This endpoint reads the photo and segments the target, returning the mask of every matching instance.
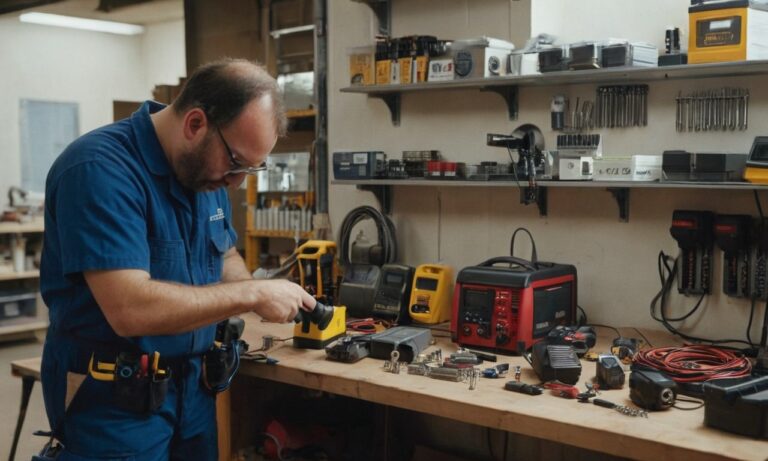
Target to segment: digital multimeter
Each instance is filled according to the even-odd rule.
[[[408,323],[410,319],[408,311],[414,273],[414,268],[410,266],[395,264],[386,264],[381,267],[381,273],[377,290],[374,297],[373,306],[373,316],[387,318],[396,320],[398,324]]]
[[[749,182],[763,184],[768,184],[768,136],[757,136],[754,141],[747,160],[744,172],[744,179]]]
[[[409,314],[415,322],[427,324],[434,324],[448,321],[451,316],[453,287],[453,271],[450,266],[437,264],[424,264],[417,267],[412,288],[409,307]]]

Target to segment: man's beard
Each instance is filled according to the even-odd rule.
[[[211,137],[207,136],[197,147],[185,152],[177,158],[179,159],[174,166],[177,179],[185,188],[198,192],[208,190],[211,183],[210,179],[206,177],[208,155],[210,151],[211,141]]]

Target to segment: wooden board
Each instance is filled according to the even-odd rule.
[[[20,377],[30,376],[35,378],[36,380],[40,380],[41,357],[34,358],[16,360],[11,362],[11,372],[13,376]]]
[[[407,374],[405,370],[396,375],[382,371],[383,361],[367,358],[355,364],[347,364],[325,360],[325,351],[292,348],[292,341],[286,341],[273,348],[268,355],[279,360],[277,366],[245,361],[240,367],[243,374],[449,418],[473,424],[499,429],[618,456],[655,461],[677,459],[716,460],[734,459],[747,460],[768,460],[768,441],[760,441],[704,427],[704,408],[693,411],[672,410],[651,413],[647,419],[625,416],[615,411],[550,395],[530,396],[502,390],[507,379],[480,379],[476,390],[470,391],[467,384],[443,381]],[[255,349],[262,345],[262,335],[269,334],[284,338],[292,336],[292,325],[280,325],[263,322],[255,315],[247,315],[244,339]],[[522,382],[537,383],[538,379],[529,365],[520,357],[499,356],[501,361],[523,366]],[[632,406],[627,385],[623,389],[603,391],[599,397],[620,404]],[[642,331],[655,346],[675,344],[674,340],[666,334]],[[595,375],[595,363],[582,361],[583,369],[579,386]],[[444,355],[457,349],[449,340],[442,336],[435,347],[440,347]],[[601,336],[596,352],[613,337],[612,330],[598,329]],[[621,334],[638,337],[633,329],[623,329]]]

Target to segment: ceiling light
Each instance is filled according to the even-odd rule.
[[[21,22],[31,23],[45,25],[80,29],[124,35],[135,35],[144,33],[144,26],[125,23],[90,19],[44,13],[33,12],[21,14],[19,18]]]

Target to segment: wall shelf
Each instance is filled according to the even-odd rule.
[[[0,234],[27,233],[41,233],[44,229],[44,221],[42,217],[36,217],[30,221],[21,223],[17,222],[0,222]]]
[[[40,273],[37,269],[32,271],[16,272],[4,273],[0,273],[0,281],[18,280],[39,278]]]
[[[734,77],[768,74],[768,60],[720,63],[695,64],[659,67],[617,67],[589,70],[553,72],[536,75],[514,76],[503,76],[491,78],[479,78],[448,81],[393,85],[379,85],[353,86],[341,88],[340,92],[349,93],[366,94],[370,97],[382,99],[387,105],[394,125],[398,127],[400,118],[401,94],[412,92],[476,89],[496,92],[505,99],[510,120],[516,120],[518,100],[517,88],[524,87],[587,84],[608,84],[617,85],[635,82],[661,81],[679,79],[696,79]]]
[[[693,182],[671,181],[658,182],[610,181],[567,181],[545,180],[537,181],[537,193],[536,200],[524,200],[524,197],[530,197],[527,181],[492,181],[405,179],[398,180],[376,179],[372,180],[334,180],[330,183],[337,185],[354,185],[359,189],[372,191],[379,201],[385,213],[391,212],[392,186],[462,187],[520,187],[521,193],[521,202],[526,204],[533,203],[537,204],[541,216],[547,216],[547,189],[552,188],[602,188],[611,193],[616,201],[619,209],[619,220],[623,222],[629,222],[629,202],[631,189],[706,189],[729,190],[768,190],[768,185],[739,182]]]

